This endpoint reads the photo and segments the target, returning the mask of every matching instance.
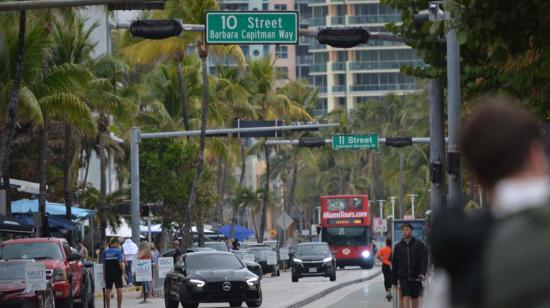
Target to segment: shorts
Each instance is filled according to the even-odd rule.
[[[122,279],[122,275],[121,275],[117,277],[110,277],[106,276],[105,279],[105,288],[108,289],[112,289],[113,285],[114,284],[117,290],[123,287]]]
[[[410,297],[414,299],[416,299],[422,296],[423,290],[422,282],[420,281],[413,281],[406,279],[399,279],[399,288],[400,286],[402,296],[406,297]]]

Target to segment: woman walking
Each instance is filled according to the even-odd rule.
[[[152,261],[153,257],[150,247],[151,247],[149,243],[145,241],[140,244],[140,248],[137,257],[138,260],[146,260],[148,259]],[[150,296],[151,288],[151,281],[146,281],[142,282],[142,291],[139,297],[137,298],[143,298],[144,295]]]
[[[392,265],[391,261],[392,247],[392,241],[389,237],[386,240],[386,246],[382,248],[377,252],[376,256],[382,263],[382,270],[384,278],[384,284],[386,292],[386,299],[391,303],[392,297],[391,293],[392,283],[391,267]]]

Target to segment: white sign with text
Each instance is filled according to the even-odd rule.
[[[159,258],[158,259],[158,266],[159,278],[165,278],[167,273],[174,267],[173,258],[171,257],[161,257]]]
[[[104,269],[103,264],[98,263],[94,263],[93,265],[94,285],[96,290],[99,290],[105,288],[104,271]]]
[[[136,282],[141,282],[152,281],[152,271],[151,260],[149,259],[145,259],[139,260],[139,259],[135,261],[136,263],[136,273],[135,271]]]
[[[46,271],[44,263],[38,263],[30,262],[25,265],[25,275],[26,291],[30,292],[31,291],[46,290],[47,288]]]

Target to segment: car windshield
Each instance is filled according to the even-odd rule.
[[[263,249],[252,249],[251,248],[250,253],[254,254],[255,257],[261,259],[266,259],[269,253],[273,252],[272,251],[271,249],[261,248]]]
[[[235,270],[242,269],[244,266],[236,256],[231,254],[219,254],[191,254],[187,256],[186,261],[186,267],[190,270],[194,271],[207,270]]]
[[[10,281],[19,280],[24,280],[25,278],[25,262],[10,263],[2,262],[0,264],[0,280],[6,280]]]
[[[216,242],[212,243],[205,243],[204,247],[211,248],[217,251],[226,252],[228,251],[226,246],[225,243],[221,242]]]
[[[329,253],[329,250],[326,245],[305,245],[297,247],[296,254],[301,255],[325,255]]]
[[[0,247],[0,258],[4,260],[13,259],[46,259],[63,260],[63,256],[60,248],[57,243],[47,242],[41,243],[21,243],[7,244]]]
[[[369,227],[330,227],[326,228],[323,228],[322,235],[322,241],[326,242],[330,245],[349,246],[355,246],[368,245],[370,242],[370,231]]]

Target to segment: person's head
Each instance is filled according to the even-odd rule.
[[[391,247],[392,245],[392,239],[390,238],[386,238],[386,246]]]
[[[152,241],[150,244],[150,248],[152,251],[156,250],[156,247],[154,243]]]
[[[173,240],[172,244],[173,248],[178,248],[180,246],[180,242],[177,240]]]
[[[80,240],[76,242],[78,248],[79,247],[80,248],[84,246],[84,244],[82,240]]]
[[[547,172],[547,161],[545,155],[545,145],[544,132],[542,126],[534,120],[532,116],[524,110],[506,103],[498,102],[492,102],[479,108],[469,117],[462,130],[460,140],[460,149],[467,164],[482,187],[492,194],[497,183],[506,178],[533,178],[545,176]]]
[[[140,253],[144,255],[149,255],[151,250],[150,249],[150,243],[146,241],[142,242],[141,241],[140,248]]]
[[[407,223],[402,226],[403,236],[405,239],[409,239],[412,238],[413,227],[412,226],[410,223]]]
[[[116,248],[120,248],[120,242],[119,238],[116,237],[111,240],[110,246]]]

